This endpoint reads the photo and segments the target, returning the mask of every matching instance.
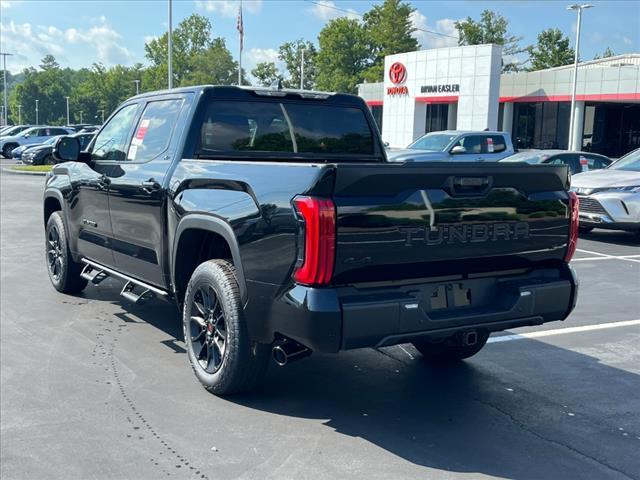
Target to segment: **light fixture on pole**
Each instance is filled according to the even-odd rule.
[[[305,49],[303,46],[301,49],[301,59],[300,78],[300,90],[304,90],[304,55]]]
[[[572,4],[567,7],[567,10],[572,10],[577,12],[577,20],[576,37],[574,57],[574,62],[572,88],[570,115],[569,138],[568,144],[569,150],[575,150],[580,147],[574,144],[575,112],[576,95],[579,54],[580,32],[581,28],[582,12],[585,9],[591,8],[594,6],[590,4]]]
[[[70,97],[69,96],[65,96],[66,102],[66,115],[67,119],[66,124],[67,126],[70,125],[70,116],[69,105],[69,101]]]
[[[172,0],[168,0],[168,89],[173,89],[173,78],[172,57],[173,53],[172,40]]]
[[[135,83],[136,87],[136,95],[139,95],[139,90],[140,80],[136,79],[132,81]]]
[[[38,105],[39,101],[37,98],[35,101],[35,124],[38,125],[39,125],[39,116]]]
[[[7,86],[6,69],[6,56],[12,56],[13,54],[5,52],[0,52],[0,55],[3,56],[3,81],[4,113],[4,125],[8,125],[8,109],[7,94],[8,90]]]
[[[18,106],[17,104],[18,112],[18,125],[20,125],[22,124],[21,119],[21,110],[22,106],[19,104]]]

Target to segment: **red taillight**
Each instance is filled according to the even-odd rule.
[[[335,205],[331,199],[306,196],[301,196],[294,198],[293,202],[297,212],[304,222],[304,235],[301,241],[304,247],[293,275],[296,282],[307,285],[327,285],[332,277],[335,259],[335,242],[336,218]]]
[[[570,262],[577,248],[579,223],[579,200],[575,192],[569,192],[569,210],[570,214],[569,217],[570,221],[569,236],[566,254],[565,255],[565,262]]]

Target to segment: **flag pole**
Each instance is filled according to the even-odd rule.
[[[242,86],[242,61],[243,39],[243,34],[244,34],[243,30],[242,5],[242,0],[240,0],[237,27],[239,34],[239,51],[238,74],[238,86]]]

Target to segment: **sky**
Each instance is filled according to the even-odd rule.
[[[14,74],[27,67],[39,65],[41,58],[48,53],[53,54],[63,67],[88,67],[96,61],[107,65],[145,63],[144,43],[167,30],[167,0],[95,0],[91,1],[21,0],[0,0],[1,39],[0,51],[14,53],[7,61],[7,69]],[[454,21],[468,17],[477,18],[486,7],[508,18],[510,33],[522,37],[521,46],[535,43],[538,32],[551,27],[560,28],[574,43],[576,14],[565,9],[569,1],[409,1],[415,9],[412,20],[419,29],[414,34],[424,49],[457,45]],[[243,0],[244,37],[243,67],[249,70],[260,61],[277,61],[277,47],[284,42],[302,38],[316,42],[318,33],[329,20],[341,16],[358,17],[380,1],[300,0]],[[592,1],[595,7],[584,12],[582,25],[581,58],[588,59],[610,47],[616,54],[640,52],[640,1],[607,1]],[[236,59],[238,55],[238,36],[236,28],[239,0],[173,0],[173,26],[192,13],[204,14],[212,23],[214,36],[223,36]]]

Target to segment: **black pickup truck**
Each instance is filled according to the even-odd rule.
[[[313,92],[204,86],[149,93],[130,98],[112,114],[85,152],[74,137],[61,137],[53,149],[58,163],[47,177],[44,195],[47,270],[54,288],[72,294],[112,276],[123,281],[122,297],[138,304],[154,296],[170,299],[182,309],[185,344],[192,367],[201,384],[218,395],[252,389],[264,374],[271,356],[281,365],[310,354],[410,342],[433,363],[460,360],[480,351],[491,332],[565,319],[575,306],[578,282],[569,264],[577,243],[577,200],[569,190],[567,167],[496,163],[387,163],[379,132],[365,103],[356,96]]]

